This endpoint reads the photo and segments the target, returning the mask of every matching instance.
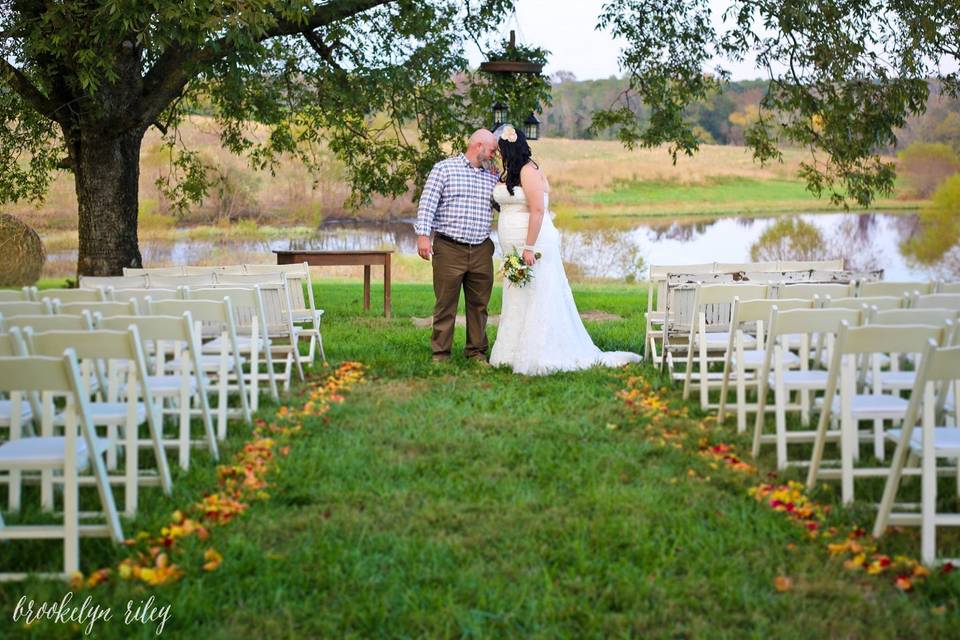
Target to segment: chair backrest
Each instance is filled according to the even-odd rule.
[[[193,322],[191,314],[189,310],[180,316],[163,316],[159,315],[143,316],[118,316],[102,319],[98,325],[99,329],[115,331],[126,331],[131,325],[136,327],[142,340],[148,341],[165,340],[185,342],[190,345],[194,344]]]
[[[186,312],[190,313],[194,322],[209,323],[216,323],[220,324],[233,321],[231,304],[229,299],[216,301],[210,300],[184,299],[186,300],[149,300],[149,306],[146,315],[181,316]]]
[[[743,301],[753,300],[765,298],[769,290],[768,284],[712,284],[699,286],[697,290],[697,306],[720,304],[732,304],[735,297]]]
[[[936,294],[922,295],[916,298],[914,303],[914,307],[920,309],[941,309],[960,310],[960,293],[956,294],[944,293],[938,293]]]
[[[843,298],[853,296],[854,287],[853,283],[804,283],[788,284],[782,285],[779,289],[779,296],[785,298],[790,298],[813,299],[818,296],[822,301],[828,296],[832,298]]]
[[[927,356],[924,361],[925,370],[925,377],[927,381],[951,381],[960,380],[960,346],[955,345],[951,346],[936,347]]]
[[[14,327],[9,332],[0,334],[0,357],[10,357],[26,355],[26,349],[19,329]]]
[[[187,275],[179,274],[159,274],[149,273],[147,275],[149,288],[158,288],[175,289],[180,286],[207,286],[215,284],[215,275],[212,273]]]
[[[840,271],[845,269],[844,258],[807,261],[779,261],[776,263],[777,267],[776,271],[788,271],[809,269],[820,270],[833,270]]]
[[[4,317],[8,319],[13,316],[24,315],[48,315],[53,313],[53,306],[49,300],[43,300],[38,302],[34,301],[6,302],[0,302],[0,312]]]
[[[940,282],[936,289],[936,293],[951,294],[960,294],[960,282]]]
[[[738,297],[734,303],[732,326],[737,327],[744,323],[762,322],[767,323],[774,308],[783,311],[795,309],[811,309],[814,302],[810,299],[760,299],[740,301]]]
[[[77,383],[79,379],[76,355],[71,351],[67,353],[61,353],[54,357],[32,356],[0,356],[0,392],[51,392],[65,394],[75,393],[78,389]]]
[[[0,302],[10,302],[31,301],[31,294],[28,287],[24,287],[20,289],[0,289]]]
[[[218,286],[237,287],[252,287],[256,286],[259,290],[262,307],[261,326],[267,335],[292,335],[294,331],[292,320],[292,311],[293,307],[290,295],[290,288],[284,273],[272,273],[268,274],[217,274]]]
[[[824,308],[837,309],[861,309],[873,307],[880,310],[898,309],[904,307],[907,297],[885,296],[872,296],[869,297],[826,298],[823,303]]]
[[[136,301],[140,309],[146,309],[146,304],[145,299],[149,297],[154,300],[181,299],[180,291],[176,289],[168,289],[156,288],[150,289],[132,288],[128,289],[111,290],[109,293],[113,300],[120,302],[134,300]]]
[[[316,312],[316,307],[311,273],[307,262],[283,265],[267,264],[244,264],[246,273],[253,274],[276,273],[283,273],[286,278],[293,311],[305,311]],[[306,299],[304,295],[304,288],[306,292]]]
[[[870,282],[861,282],[859,288],[858,294],[860,297],[877,296],[893,296],[898,297],[928,294],[932,292],[934,287],[934,282],[905,282],[883,281],[874,281]]]
[[[940,344],[946,336],[946,328],[927,325],[868,325],[852,327],[845,323],[841,326],[837,347],[837,354],[905,353],[922,353],[926,348],[929,341],[933,340]]]
[[[949,322],[953,322],[957,319],[960,312],[948,309],[931,308],[927,309],[912,308],[910,309],[898,309],[879,311],[874,311],[869,318],[869,324],[890,325],[944,325]]]
[[[183,270],[182,266],[175,266],[171,267],[136,268],[131,268],[123,267],[123,276],[132,276],[147,275],[151,274],[156,275],[183,275]]]
[[[184,265],[182,268],[184,275],[200,275],[224,273],[236,273],[240,274],[244,273],[244,267],[241,263],[237,265],[215,266],[200,266]]]
[[[52,331],[35,333],[31,331],[25,332],[28,348],[32,354],[50,356],[63,353],[67,349],[73,349],[79,359],[108,360],[112,359],[135,360],[138,335],[128,330],[112,331],[99,329],[90,331]]]
[[[135,299],[124,302],[78,302],[56,305],[55,310],[58,315],[82,315],[84,311],[88,311],[93,317],[99,316],[108,317],[116,315],[139,315],[139,308]]]
[[[92,317],[89,312],[85,311],[77,315],[35,315],[15,316],[4,320],[3,326],[8,330],[13,327],[23,329],[30,327],[34,332],[67,330],[74,331],[86,331],[92,329]]]
[[[107,300],[106,294],[104,290],[100,288],[83,288],[81,289],[50,289],[40,290],[39,295],[44,299],[48,299],[55,302],[58,301],[61,303],[88,302],[102,302]]]
[[[251,287],[232,287],[224,286],[204,288],[184,288],[184,294],[188,299],[220,302],[229,301],[237,331],[242,334],[250,334],[255,319],[258,333],[262,335],[266,320],[264,307],[259,286],[255,285]]]
[[[812,309],[776,310],[771,312],[771,320],[769,332],[772,339],[778,336],[800,334],[834,334],[839,332],[842,321],[851,326],[856,326],[861,324],[865,311],[857,309],[836,308],[838,309]]]
[[[137,275],[106,277],[86,276],[80,276],[79,283],[81,288],[94,288],[101,287],[107,290],[111,288],[115,290],[135,288],[143,288],[147,286],[147,276],[142,275]]]

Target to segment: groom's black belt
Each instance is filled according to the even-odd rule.
[[[439,232],[435,232],[435,236],[442,239],[455,244],[463,246],[474,247],[480,246],[486,242],[486,239],[479,243],[473,244],[457,240]]]

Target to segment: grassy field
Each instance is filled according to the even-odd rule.
[[[115,579],[75,595],[118,610],[152,596],[172,613],[162,636],[174,638],[508,637],[821,638],[949,637],[957,632],[960,585],[958,574],[934,575],[906,595],[893,587],[888,577],[849,571],[800,527],[749,497],[746,489],[769,478],[766,459],[755,473],[722,469],[699,453],[702,439],[743,449],[744,440],[682,406],[673,390],[660,394],[674,417],[666,425],[648,414],[634,415],[616,394],[639,376],[660,387],[653,371],[638,365],[625,371],[595,370],[528,379],[467,363],[459,352],[448,365],[429,362],[429,329],[413,327],[409,317],[430,315],[433,297],[429,286],[402,283],[394,289],[395,318],[360,313],[360,286],[354,282],[319,284],[316,298],[328,312],[324,334],[331,363],[357,359],[369,366],[367,379],[322,419],[304,419],[305,430],[271,472],[268,497],[226,526],[212,529],[208,542],[188,541],[179,561],[189,570],[181,582],[156,588]],[[592,337],[604,349],[640,349],[644,299],[640,287],[583,285],[574,290],[579,309],[618,313],[622,321],[587,324]],[[168,522],[172,509],[190,503],[217,485],[214,466],[200,454],[190,473],[178,475],[172,501],[145,490],[142,514],[124,526],[127,535]],[[21,593],[38,600],[60,600],[65,586],[33,581],[0,587],[0,638],[61,638],[81,636],[71,625],[40,623],[28,629],[10,620]],[[3,567],[57,566],[58,545],[13,543],[0,548]],[[123,553],[103,541],[82,542],[84,569],[115,565]],[[869,508],[837,509],[832,491],[816,498],[834,506],[829,523],[842,528],[869,523]],[[154,624],[125,626],[119,618],[95,627],[100,638],[154,637]],[[912,532],[893,536],[882,550],[917,555],[917,538]],[[200,556],[207,545],[223,554],[222,566],[210,573],[199,570]],[[250,434],[245,427],[234,427],[224,455],[235,453]],[[775,587],[777,577],[790,577],[792,586],[781,594]],[[299,407],[304,399],[295,393],[284,404]],[[454,351],[463,346],[464,334],[458,329]],[[275,409],[267,406],[260,415],[271,420]],[[500,308],[497,290],[491,308]]]

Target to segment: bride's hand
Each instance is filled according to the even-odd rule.
[[[522,257],[526,265],[533,266],[536,262],[536,257],[533,251],[529,250],[530,249],[525,249],[522,254]]]

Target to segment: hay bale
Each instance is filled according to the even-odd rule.
[[[34,229],[14,216],[0,213],[0,286],[25,286],[34,284],[40,277],[46,254],[42,241]]]

